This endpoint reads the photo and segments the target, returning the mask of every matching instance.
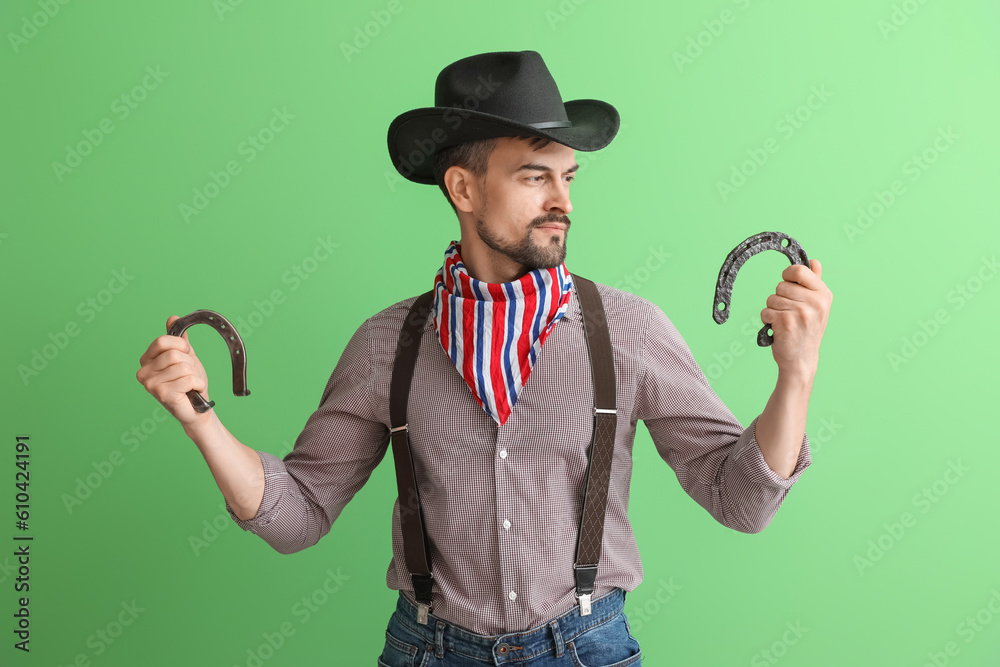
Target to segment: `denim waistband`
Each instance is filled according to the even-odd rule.
[[[493,636],[480,635],[430,614],[426,625],[417,622],[417,607],[400,592],[395,618],[410,631],[423,639],[429,648],[439,656],[451,651],[491,663],[521,662],[551,651],[560,657],[565,650],[565,644],[584,632],[613,618],[623,611],[625,594],[618,588],[592,602],[592,614],[581,617],[578,605],[556,618],[543,625],[525,631]]]

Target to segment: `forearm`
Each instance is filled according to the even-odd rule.
[[[770,468],[784,479],[790,477],[796,465],[804,437],[808,407],[815,371],[784,372],[779,370],[776,386],[756,424],[756,439],[764,459]]]
[[[240,519],[251,519],[258,513],[264,490],[264,470],[256,451],[242,443],[226,429],[216,415],[215,410],[205,413],[205,419],[195,424],[185,425],[185,432],[194,442],[203,455],[218,486],[226,500]]]

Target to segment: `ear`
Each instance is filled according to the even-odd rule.
[[[443,179],[452,201],[459,211],[471,213],[480,200],[479,185],[478,181],[469,170],[453,164],[445,173]]]

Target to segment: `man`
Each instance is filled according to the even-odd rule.
[[[820,265],[789,267],[760,317],[772,325],[779,380],[761,415],[745,430],[710,388],[680,335],[660,309],[644,299],[600,284],[596,288],[611,344],[616,418],[600,555],[592,592],[581,595],[574,563],[594,425],[597,393],[590,366],[601,361],[585,330],[593,331],[594,314],[580,306],[586,281],[567,272],[564,261],[572,206],[568,190],[577,168],[573,151],[602,149],[618,132],[618,114],[611,105],[591,99],[564,103],[539,54],[528,51],[475,55],[447,66],[436,79],[436,106],[400,114],[389,127],[389,151],[397,172],[412,182],[440,185],[459,219],[461,237],[449,247],[434,283],[433,305],[426,320],[416,320],[418,349],[406,409],[406,431],[412,455],[419,513],[401,492],[393,513],[393,552],[386,585],[401,592],[379,665],[638,665],[642,654],[622,612],[625,593],[639,585],[643,573],[627,514],[632,445],[638,420],[643,420],[658,450],[688,494],[725,525],[744,532],[759,532],[770,522],[789,489],[811,462],[803,427],[832,296],[820,278]],[[236,522],[285,554],[305,549],[323,536],[387,451],[390,435],[390,391],[397,352],[413,342],[401,334],[415,300],[411,297],[367,319],[350,340],[305,428],[284,460],[241,444],[212,412],[194,413],[185,394],[192,389],[207,395],[207,378],[186,337],[159,336],[142,357],[137,379],[177,417],[205,457]],[[415,534],[402,535],[401,519],[417,514],[422,518],[432,585],[422,603],[404,553]]]

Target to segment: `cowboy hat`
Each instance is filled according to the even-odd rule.
[[[436,154],[442,149],[465,142],[498,137],[529,136],[543,137],[580,151],[596,151],[608,145],[618,131],[620,122],[617,109],[600,100],[584,99],[563,102],[556,84],[539,54],[534,51],[494,52],[466,57],[445,67],[437,77],[435,88],[435,106],[415,109],[399,115],[389,124],[388,147],[393,164],[402,176],[415,183],[434,184],[433,167]]]

